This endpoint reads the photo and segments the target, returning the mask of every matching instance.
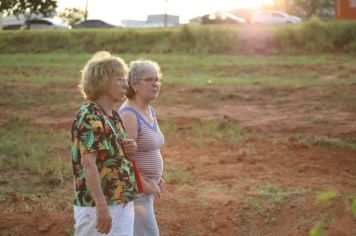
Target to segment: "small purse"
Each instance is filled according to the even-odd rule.
[[[132,159],[134,171],[135,172],[135,176],[137,183],[139,192],[142,193],[143,193],[143,186],[140,174],[139,175],[139,170],[137,166],[136,160]]]

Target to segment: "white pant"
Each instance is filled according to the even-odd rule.
[[[111,236],[133,236],[134,220],[134,206],[132,201],[123,206],[123,205],[108,206],[112,219],[112,226],[111,231],[106,235]],[[74,226],[75,232],[74,236],[101,236],[106,234],[98,233],[95,227],[96,225],[96,207],[82,207],[74,206],[74,218],[76,222]]]
[[[137,236],[160,236],[159,231],[157,223],[155,216],[153,205],[153,195],[151,194],[140,194],[142,195],[138,198],[134,200],[135,216],[134,231],[134,235]]]

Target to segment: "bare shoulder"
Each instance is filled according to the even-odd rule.
[[[124,111],[120,112],[120,117],[125,125],[126,122],[127,123],[137,123],[136,115],[133,112],[129,111]]]
[[[120,112],[120,117],[122,121],[127,133],[129,138],[132,138],[136,140],[137,137],[138,127],[136,115],[132,112],[128,111],[122,111],[124,112]]]

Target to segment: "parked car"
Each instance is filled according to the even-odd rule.
[[[211,14],[205,15],[202,17],[201,22],[203,24],[246,24],[247,21],[244,18],[236,16],[234,14],[227,12],[217,12]]]
[[[74,25],[73,28],[113,28],[117,26],[112,25],[101,20],[92,19],[90,20],[85,20]]]
[[[21,29],[71,29],[71,26],[68,25],[60,22],[54,19],[50,18],[42,18],[40,19],[33,19],[25,22],[21,27]],[[29,28],[28,26],[29,24]]]
[[[253,15],[251,21],[252,24],[297,24],[301,23],[301,18],[297,17],[298,16],[293,16],[281,11],[271,10],[267,11],[260,11]]]

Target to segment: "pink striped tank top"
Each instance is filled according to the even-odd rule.
[[[130,107],[123,107],[119,109],[119,114],[126,112],[132,112],[136,117],[138,130],[137,133],[137,137],[136,141],[137,145],[137,151],[133,157],[136,161],[139,169],[144,179],[147,180],[159,181],[159,180],[163,173],[163,161],[160,150],[164,143],[164,137],[158,125],[154,110],[152,107],[149,107],[154,121],[153,125],[145,119],[138,111]]]

